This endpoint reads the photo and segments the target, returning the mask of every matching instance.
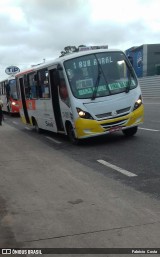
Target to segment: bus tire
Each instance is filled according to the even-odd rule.
[[[70,140],[72,144],[76,145],[80,142],[79,141],[75,136],[74,130],[72,125],[73,124],[69,123],[67,125],[67,134],[69,138],[69,140]]]
[[[136,133],[138,129],[138,127],[136,126],[134,127],[123,130],[123,134],[128,137],[130,137],[136,134]]]
[[[36,120],[34,118],[33,126],[34,124],[34,128],[37,133],[41,133],[42,130],[40,129]]]

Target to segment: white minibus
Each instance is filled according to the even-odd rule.
[[[68,135],[70,139],[73,143],[77,143],[81,139],[92,137],[99,136],[118,131],[122,131],[127,136],[133,136],[137,131],[138,126],[143,123],[144,115],[144,109],[141,90],[135,73],[131,64],[125,54],[119,50],[94,49],[92,50],[80,51],[76,53],[69,54],[52,61],[35,66],[28,70],[18,73],[16,77],[19,89],[19,96],[20,114],[23,122],[34,126],[37,131],[43,130],[47,130]]]

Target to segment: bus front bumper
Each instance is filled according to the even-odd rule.
[[[78,118],[75,123],[75,133],[77,138],[80,139],[98,136],[114,132],[126,129],[131,127],[138,126],[138,125],[143,123],[144,121],[144,107],[142,104],[139,108],[129,114],[125,116],[101,121],[86,119]]]

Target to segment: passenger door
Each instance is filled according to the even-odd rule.
[[[54,68],[49,70],[49,74],[51,89],[51,93],[53,109],[54,114],[57,127],[57,130],[60,131],[64,131],[64,128],[62,118],[60,105],[59,98],[59,94],[58,89],[59,83],[58,72],[56,68],[56,67]]]
[[[21,78],[19,78],[19,83],[21,95],[22,105],[24,113],[24,118],[25,116],[26,123],[30,124],[30,122],[27,108],[25,95],[24,88],[24,82],[23,77]]]

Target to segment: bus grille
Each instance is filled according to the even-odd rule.
[[[126,124],[128,120],[129,119],[124,119],[126,120],[111,122],[112,123],[107,123],[101,124],[102,127],[106,129],[109,128],[113,127],[122,126]]]
[[[131,107],[126,107],[128,108],[119,109],[121,110],[116,110],[117,114],[117,115],[113,117],[115,118],[116,117],[120,117],[128,114],[130,110]],[[113,118],[112,113],[113,112],[107,112],[109,113],[97,114],[96,117],[100,119],[104,118],[107,119],[105,118],[109,119]]]

